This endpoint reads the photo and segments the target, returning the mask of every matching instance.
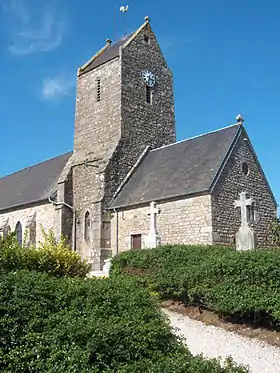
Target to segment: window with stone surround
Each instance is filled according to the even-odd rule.
[[[150,44],[150,38],[148,34],[144,34],[144,41],[149,44]]]
[[[84,224],[84,238],[87,242],[90,238],[90,214],[88,210],[85,215]]]
[[[152,102],[152,95],[153,93],[152,88],[146,85],[146,103],[150,104],[151,106]]]
[[[249,173],[249,167],[247,163],[245,162],[243,162],[242,165],[242,171],[245,176],[247,176]]]
[[[99,78],[97,78],[96,94],[97,100],[98,102],[101,101],[101,79]]]
[[[18,221],[15,228],[16,237],[18,242],[21,247],[22,245],[22,239],[23,241],[22,232],[22,226],[20,222]]]
[[[247,220],[249,223],[253,223],[257,221],[257,213],[256,204],[257,203],[253,202],[252,205],[246,206],[247,212]]]

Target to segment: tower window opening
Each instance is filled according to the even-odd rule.
[[[84,238],[87,242],[90,238],[90,214],[88,210],[85,215],[84,226]]]
[[[152,104],[152,88],[148,86],[146,86],[146,103],[151,104]]]
[[[97,101],[99,102],[101,99],[101,82],[99,77],[97,80]]]
[[[149,44],[150,44],[150,39],[148,35],[146,34],[144,34],[144,41]]]

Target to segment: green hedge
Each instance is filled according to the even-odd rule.
[[[140,273],[152,290],[158,292],[162,298],[180,299],[189,304],[203,305],[221,314],[231,316],[246,317],[252,320],[268,318],[275,324],[280,325],[280,249],[237,252],[230,248],[210,246],[206,247],[198,246],[169,246],[156,249],[122,253],[113,260],[113,273],[117,274],[123,272]]]
[[[243,373],[248,371],[229,362],[227,367],[221,368],[217,360],[206,360],[201,357],[193,357],[172,332],[165,319],[146,288],[141,286],[137,279],[121,276],[114,279],[93,279],[59,278],[42,273],[21,270],[8,272],[0,269],[0,373],[57,373],[120,372],[197,373]]]
[[[85,277],[90,270],[90,265],[85,261],[76,253],[71,251],[64,239],[57,242],[52,231],[46,232],[42,229],[43,241],[39,243],[38,248],[30,247],[32,248],[20,247],[14,233],[9,235],[4,239],[0,239],[0,268],[7,270],[15,270],[22,269],[35,270],[41,272],[45,272],[58,277],[63,277],[68,276],[73,277],[77,276],[81,277]]]

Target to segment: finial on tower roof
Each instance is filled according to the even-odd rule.
[[[149,16],[145,16],[145,20],[146,22],[150,22],[150,20]]]
[[[238,114],[236,117],[237,123],[241,125],[243,124],[244,120],[244,119],[241,114]]]
[[[112,40],[108,38],[107,40],[106,38],[106,43],[110,45],[112,44]]]

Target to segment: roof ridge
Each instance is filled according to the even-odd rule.
[[[234,123],[236,124],[229,125],[216,130],[210,131],[205,133],[190,137],[186,139],[181,140],[171,144],[164,145],[158,148],[152,149],[151,152],[153,152],[161,149],[164,148],[176,145],[180,143],[194,139],[210,134],[218,132],[229,128],[234,127],[240,126],[240,123]]]
[[[72,153],[72,151],[68,151],[60,155],[49,158],[43,161],[41,161],[32,165],[25,167],[24,168],[17,171],[11,173],[4,176],[0,177],[0,180],[5,179],[3,178],[9,177],[16,174],[24,171],[31,168],[35,167],[39,165],[41,165],[50,161],[55,160],[55,159],[66,155]]]
[[[78,76],[80,76],[87,67],[98,57],[106,50],[111,46],[111,41],[112,40],[108,39],[106,40],[106,44],[94,55],[82,66],[78,68]]]
[[[135,38],[146,26],[146,25],[150,24],[150,21],[148,17],[147,18],[146,16],[145,21],[135,32],[133,32],[129,38],[122,47],[123,49],[127,47]]]

